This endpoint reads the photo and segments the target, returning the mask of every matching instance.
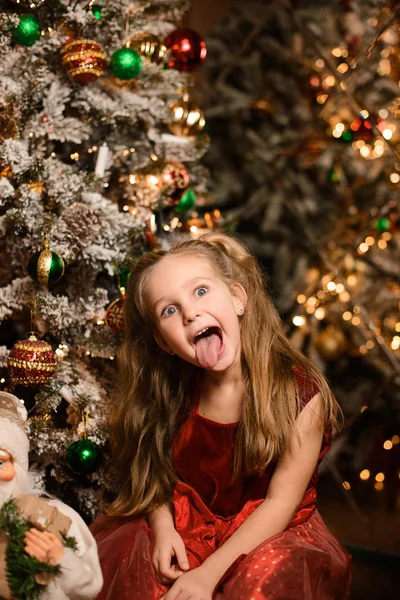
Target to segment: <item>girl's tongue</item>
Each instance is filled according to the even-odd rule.
[[[211,333],[211,334],[198,340],[195,346],[196,357],[200,364],[204,368],[213,368],[216,364],[218,360],[218,356],[222,345],[222,341],[217,333]]]

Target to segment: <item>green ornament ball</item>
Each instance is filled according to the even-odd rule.
[[[86,438],[84,438],[71,444],[67,449],[66,460],[69,469],[76,474],[83,475],[88,475],[94,473],[98,468],[100,464],[100,451],[97,445],[92,441]]]
[[[390,219],[386,218],[382,218],[377,221],[375,226],[378,231],[380,232],[384,232],[388,231],[391,227],[392,223],[391,223]]]
[[[36,282],[42,285],[49,285],[57,283],[63,276],[65,268],[64,262],[60,255],[50,250],[47,242],[45,242],[43,250],[36,253],[31,257],[28,263],[28,273]]]
[[[194,190],[190,188],[183,194],[178,204],[174,208],[175,212],[183,213],[189,211],[195,205],[196,199],[196,194]]]
[[[353,135],[351,131],[347,130],[345,130],[342,134],[340,139],[345,142],[348,143],[352,141],[353,139]]]
[[[123,47],[112,54],[111,61],[110,60],[112,73],[121,80],[128,80],[136,77],[140,72],[142,68],[142,60],[140,55],[135,51],[130,48]]]
[[[96,4],[92,6],[92,13],[94,17],[98,20],[101,19],[101,12],[103,8],[103,6]]]
[[[20,21],[17,27],[13,30],[12,37],[15,42],[21,45],[28,46],[32,46],[40,37],[41,33],[41,28],[40,23],[38,19],[35,15],[31,14],[26,14],[20,16]]]
[[[114,276],[114,280],[118,288],[123,288],[126,290],[128,282],[130,276],[130,272],[131,271],[127,270],[126,271],[122,271]]]

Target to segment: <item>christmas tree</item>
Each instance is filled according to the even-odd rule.
[[[336,441],[323,467],[330,469],[339,485],[338,496],[344,493],[349,501],[393,510],[399,502],[398,460],[400,436],[400,305],[399,236],[400,135],[399,60],[400,54],[399,3],[378,0],[362,1],[353,0],[272,2],[252,1],[233,2],[229,14],[206,36],[209,52],[201,83],[211,146],[203,161],[211,171],[211,194],[224,216],[224,227],[236,232],[260,258],[269,273],[271,291],[292,340],[326,374],[345,414],[347,428]]]
[[[190,95],[193,74],[207,55],[205,43],[195,31],[182,28],[181,19],[188,6],[187,0],[120,0],[97,3],[80,0],[15,0],[3,3],[0,15],[0,196],[1,265],[0,280],[0,351],[1,387],[24,398],[30,415],[31,463],[41,484],[76,508],[89,520],[96,513],[107,460],[105,423],[116,370],[115,359],[123,328],[122,310],[126,283],[132,261],[156,244],[167,245],[178,236],[190,236],[190,211],[197,195],[205,193],[204,170],[198,161],[207,148],[208,138],[202,132],[205,116]]]

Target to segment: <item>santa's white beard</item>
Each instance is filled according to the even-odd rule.
[[[4,482],[0,481],[0,506],[12,497],[15,497],[20,494],[34,494],[35,492],[32,488],[28,473],[22,468],[17,464],[14,463],[15,473],[14,478],[10,481]]]

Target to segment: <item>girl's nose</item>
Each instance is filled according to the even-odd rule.
[[[189,324],[191,323],[199,316],[198,311],[191,307],[189,307],[183,310],[183,318],[184,324]]]

